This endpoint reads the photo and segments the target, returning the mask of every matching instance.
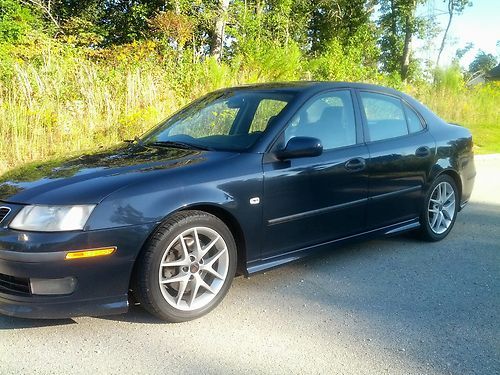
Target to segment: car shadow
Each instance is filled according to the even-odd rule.
[[[77,318],[57,319],[34,319],[22,318],[0,315],[0,331],[5,330],[27,329],[70,325],[74,324],[78,324]],[[141,307],[138,305],[131,305],[127,313],[117,315],[97,316],[89,316],[92,318],[131,323],[160,324],[165,324],[167,323],[153,316]]]
[[[28,329],[46,327],[63,326],[67,325],[76,324],[74,320],[70,318],[64,319],[30,319],[13,317],[2,315],[0,315],[0,331],[3,330]]]
[[[166,322],[152,315],[140,306],[141,305],[131,303],[128,313],[117,315],[99,316],[94,318],[115,321],[131,323],[159,324],[167,324]]]

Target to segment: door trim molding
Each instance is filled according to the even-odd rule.
[[[422,189],[422,185],[419,185],[415,186],[398,190],[386,193],[384,193],[372,196],[367,199],[371,200],[376,201],[381,200],[392,197],[397,195],[402,194],[408,193],[420,190]]]
[[[269,226],[283,223],[295,220],[302,219],[313,216],[321,214],[335,211],[347,208],[361,204],[367,202],[369,198],[362,198],[362,199],[322,208],[303,212],[299,213],[268,220],[268,224]]]
[[[326,207],[318,209],[306,211],[295,214],[289,215],[268,220],[267,225],[269,226],[281,224],[292,221],[302,219],[326,213],[328,213],[348,208],[371,201],[376,201],[381,200],[392,197],[398,195],[412,192],[417,191],[422,189],[422,185],[417,185],[419,186],[415,186],[373,196],[353,201],[331,206]]]

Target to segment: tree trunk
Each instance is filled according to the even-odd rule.
[[[441,55],[444,49],[447,36],[449,29],[451,25],[454,12],[454,0],[447,0],[449,1],[448,6],[449,18],[447,26],[444,33],[438,54],[436,62],[436,69],[439,65],[439,63]]]
[[[401,67],[400,72],[402,80],[405,81],[407,80],[409,67],[410,63],[410,54],[412,35],[412,31],[411,17],[406,15],[405,24],[405,34],[403,52],[401,58]]]
[[[391,20],[391,26],[393,37],[396,38],[397,36],[397,22],[395,14],[396,14],[396,9],[395,5],[394,0],[391,0],[390,2],[391,14],[392,15]]]
[[[229,0],[219,0],[219,7],[217,17],[216,17],[212,43],[211,48],[211,55],[215,57],[219,62],[222,58],[223,54],[223,45],[225,37],[225,30],[227,13],[229,6]]]
[[[178,65],[181,61],[183,56],[183,46],[181,45],[179,40],[177,40],[175,48],[176,52],[176,58]],[[174,12],[176,15],[180,15],[181,13],[180,2],[179,0],[175,0],[173,6],[174,4]]]

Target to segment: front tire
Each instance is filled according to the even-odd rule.
[[[146,310],[163,320],[171,322],[181,322],[196,319],[208,313],[218,305],[226,294],[235,275],[237,260],[236,244],[230,231],[222,221],[213,215],[200,211],[184,211],[174,215],[158,228],[142,253],[136,268],[132,289],[135,297]]]
[[[420,219],[421,224],[420,233],[422,239],[433,242],[443,240],[449,233],[454,225],[458,211],[459,205],[459,196],[457,186],[454,180],[451,176],[445,174],[437,177],[431,186],[425,198]]]

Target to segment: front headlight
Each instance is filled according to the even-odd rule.
[[[24,207],[15,217],[9,225],[12,229],[29,231],[52,232],[82,230],[96,205],[55,206],[43,206],[33,205]]]

